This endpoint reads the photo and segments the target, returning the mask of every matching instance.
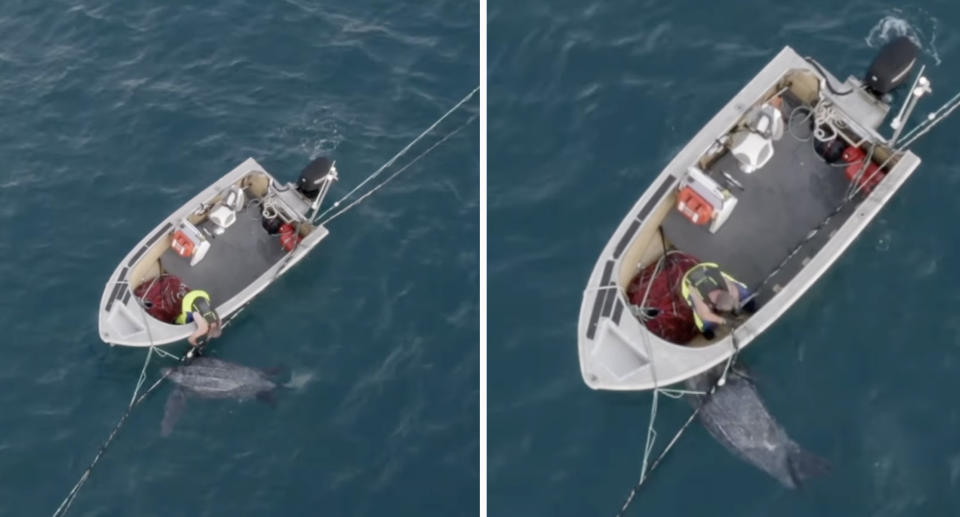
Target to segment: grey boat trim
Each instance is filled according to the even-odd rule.
[[[250,247],[259,246],[264,257],[260,262],[231,260],[222,253],[217,257],[218,236],[211,239],[211,252],[193,268],[199,272],[203,266],[209,272],[224,267],[222,278],[209,280],[219,282],[226,299],[212,299],[215,309],[223,320],[229,320],[269,285],[310,253],[330,233],[326,227],[313,225],[310,218],[322,200],[311,201],[297,192],[292,184],[280,185],[254,158],[249,158],[191,199],[161,222],[132,248],[114,270],[106,284],[99,306],[99,332],[101,340],[112,345],[143,347],[173,343],[186,339],[195,329],[195,325],[176,325],[157,320],[144,310],[133,292],[137,286],[173,269],[190,276],[191,266],[171,250],[172,235],[183,218],[198,226],[204,225],[210,212],[230,189],[239,188],[246,193],[250,210],[238,212],[238,220],[224,232],[224,243],[229,232],[249,231],[258,236],[251,240]],[[274,252],[263,242],[271,237],[262,229],[262,236],[254,232],[253,224],[259,229],[261,221],[243,217],[259,215],[259,206],[267,204],[299,228],[302,241],[290,252],[283,252],[278,239],[273,239]],[[193,289],[205,289],[202,275],[196,275],[198,280],[188,283]],[[326,194],[330,182],[336,180],[335,169],[321,193]],[[247,271],[230,271],[232,267],[246,267]],[[235,272],[242,281],[229,278]]]
[[[858,80],[852,77],[836,88],[854,89],[853,94],[836,96],[823,84],[840,85],[840,81],[811,63],[786,46],[726,105],[695,136],[662,171],[627,214],[605,246],[592,271],[583,294],[578,321],[578,352],[582,378],[591,389],[639,391],[666,387],[697,375],[725,361],[734,353],[734,345],[743,350],[792,306],[833,263],[834,263],[920,164],[920,159],[910,151],[893,151],[878,131],[890,108],[865,92]],[[676,186],[692,165],[709,168],[716,158],[717,142],[739,125],[749,110],[776,96],[784,93],[831,102],[845,125],[845,139],[853,138],[853,144],[875,145],[875,159],[887,160],[886,176],[872,191],[856,196],[805,254],[799,253],[787,278],[765,287],[759,309],[731,331],[718,332],[711,342],[700,335],[689,344],[674,344],[651,333],[632,311],[625,291],[636,272],[659,259],[671,237],[662,227],[676,210]],[[835,172],[845,181],[842,169]]]

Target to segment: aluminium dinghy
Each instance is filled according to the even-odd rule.
[[[582,377],[589,388],[609,390],[652,390],[681,382],[728,360],[782,316],[844,252],[920,164],[920,158],[905,148],[957,108],[959,94],[908,132],[902,132],[918,99],[932,91],[922,69],[913,75],[918,50],[907,38],[898,38],[881,49],[862,81],[851,76],[842,83],[815,61],[785,47],[682,148],[635,203],[602,250],[583,293],[578,324],[578,351]],[[699,331],[681,288],[684,274],[699,263],[713,263],[741,283],[755,310],[709,337]],[[894,134],[887,138],[879,132],[888,117]],[[905,99],[899,112],[890,110],[895,94]]]
[[[296,184],[281,184],[253,158],[248,159],[206,188],[171,214],[135,245],[111,274],[102,295],[99,311],[99,332],[102,340],[112,345],[147,347],[186,340],[195,326],[177,324],[182,298],[189,290],[202,290],[209,294],[213,306],[224,322],[228,321],[277,278],[300,261],[328,235],[328,229],[313,220],[332,183],[337,180],[337,171],[332,160],[321,156],[305,168]]]

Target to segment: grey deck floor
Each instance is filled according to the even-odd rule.
[[[751,174],[742,173],[735,158],[727,152],[707,172],[721,184],[725,184],[721,171],[729,174],[742,184],[745,189],[729,188],[739,200],[731,216],[716,234],[710,234],[706,227],[693,225],[674,209],[662,224],[665,236],[677,249],[691,254],[703,261],[715,262],[739,280],[754,289],[788,256],[790,252],[840,204],[848,184],[843,168],[829,166],[814,152],[812,140],[803,143],[785,131],[783,137],[774,144],[775,154],[764,167]],[[827,240],[820,234],[804,246],[782,273],[797,272],[805,258],[813,255]],[[842,213],[832,219],[829,226],[839,225],[848,213]],[[795,132],[800,136],[808,136],[809,130],[796,123]],[[792,105],[784,102],[785,113],[789,113]],[[830,228],[826,228],[823,234],[829,234]],[[786,280],[777,278],[781,284]]]
[[[179,277],[192,289],[203,289],[211,295],[214,307],[229,299],[246,287],[284,256],[285,252],[281,245],[278,237],[269,235],[261,226],[260,205],[249,203],[244,210],[238,213],[236,222],[222,234],[211,239],[211,247],[206,256],[197,265],[190,267],[189,260],[180,256],[172,249],[167,250],[161,258],[161,265],[166,271]]]

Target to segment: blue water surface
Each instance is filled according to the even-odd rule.
[[[52,515],[125,410],[145,356],[143,351],[109,347],[98,339],[96,316],[103,287],[122,256],[173,210],[249,156],[281,180],[292,181],[313,156],[335,157],[341,178],[330,197],[337,198],[383,164],[479,83],[479,5],[475,2],[276,2],[224,1],[176,3],[67,1],[8,2],[0,15],[0,259],[0,323],[6,328],[0,381],[0,516]],[[74,502],[70,515],[478,515],[478,218],[479,130],[476,121],[422,159],[378,193],[330,225],[331,235],[308,257],[263,294],[214,342],[213,355],[254,367],[285,366],[291,373],[275,409],[253,402],[194,400],[169,439],[159,433],[168,386],[162,386],[134,411]],[[400,160],[399,165],[479,112],[474,99]],[[166,360],[154,360],[147,377],[155,379]]]

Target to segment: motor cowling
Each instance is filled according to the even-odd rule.
[[[319,157],[306,166],[301,173],[297,183],[297,190],[310,200],[316,199],[319,193],[323,182],[334,166],[334,162],[327,157]]]
[[[901,36],[892,40],[882,47],[868,69],[864,82],[868,90],[876,96],[879,97],[890,92],[907,80],[912,69],[916,62],[918,50],[917,46],[906,36]]]

